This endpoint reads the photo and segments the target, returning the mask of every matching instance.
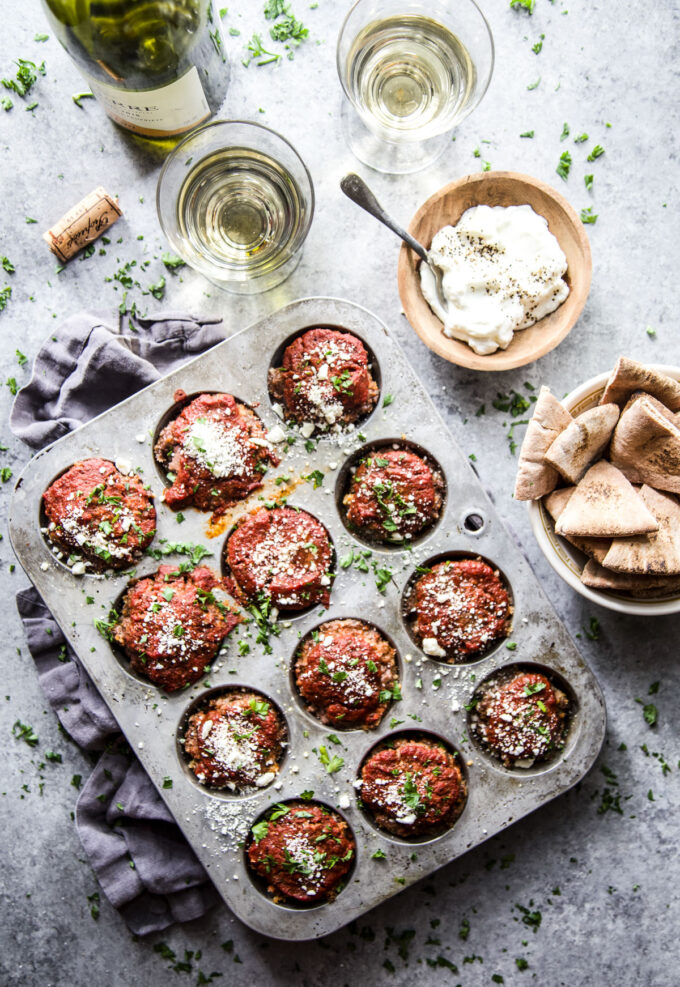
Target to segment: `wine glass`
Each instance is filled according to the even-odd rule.
[[[345,18],[337,44],[337,68],[347,101],[343,101],[342,120],[345,137],[358,159],[378,171],[399,174],[416,172],[432,163],[443,152],[451,137],[451,131],[478,105],[489,85],[493,69],[494,49],[490,28],[474,0],[426,0],[357,0]]]

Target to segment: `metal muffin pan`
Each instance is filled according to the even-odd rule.
[[[591,767],[604,739],[605,709],[599,685],[549,603],[523,555],[501,523],[466,457],[462,454],[396,342],[379,319],[361,306],[337,298],[302,298],[264,318],[40,452],[29,462],[16,487],[11,505],[10,534],[17,557],[59,623],[226,903],[250,927],[275,938],[298,940],[326,935],[457,857],[573,786]],[[158,529],[153,547],[161,541],[204,544],[215,554],[204,563],[219,570],[226,535],[240,515],[282,494],[321,520],[329,531],[339,564],[353,552],[370,552],[368,573],[338,564],[328,611],[317,606],[299,616],[281,616],[281,635],[271,638],[272,655],[247,637],[251,652],[240,656],[238,642],[250,629],[232,633],[208,676],[172,697],[130,675],[92,623],[107,613],[125,587],[130,575],[76,577],[56,559],[40,532],[41,494],[56,476],[79,459],[98,456],[138,467],[156,494]],[[343,438],[319,438],[316,451],[307,451],[302,436],[282,454],[282,465],[268,472],[263,489],[211,526],[207,515],[187,508],[183,524],[161,502],[162,483],[151,451],[158,424],[174,403],[174,392],[227,391],[254,407],[268,429],[280,422],[272,408],[267,385],[267,369],[290,337],[318,324],[349,330],[365,341],[379,363],[380,401],[370,416]],[[401,617],[402,596],[416,565],[446,553],[481,556],[500,569],[511,587],[514,609],[511,651],[503,643],[475,663],[452,667],[425,656],[412,641]],[[378,730],[327,728],[307,712],[292,685],[290,666],[301,637],[323,621],[344,617],[362,618],[382,630],[397,648],[403,699],[392,704]],[[439,736],[460,752],[468,782],[468,801],[453,828],[432,840],[407,842],[375,829],[356,805],[356,774],[368,751],[391,734],[417,730]],[[314,791],[314,800],[336,809],[350,824],[356,843],[356,865],[336,901],[302,909],[274,903],[247,869],[243,846],[250,827],[272,804],[294,799],[306,790]],[[187,708],[205,693],[237,685],[268,695],[286,717],[289,744],[276,783],[243,796],[203,790],[189,778],[176,737]],[[441,519],[408,550],[396,547],[369,547],[349,534],[339,514],[337,486],[344,462],[363,445],[402,437],[426,450],[443,468],[447,488]],[[565,750],[553,761],[529,772],[505,770],[469,739],[466,708],[477,684],[498,668],[511,663],[536,664],[566,680],[576,700]],[[342,769],[329,776],[313,749],[322,745],[345,760]],[[380,594],[370,564],[391,567],[394,577]],[[147,556],[135,569],[137,576],[153,572],[160,563]],[[314,469],[325,473],[322,486],[300,480]],[[329,733],[337,734],[341,746],[328,740]],[[275,477],[291,478],[276,487]],[[385,859],[372,858],[381,849]]]

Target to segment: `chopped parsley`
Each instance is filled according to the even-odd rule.
[[[89,98],[94,98],[94,94],[90,91],[83,91],[81,92],[72,94],[72,99],[75,104],[80,108],[82,108],[82,100]]]
[[[529,130],[531,131],[527,131],[520,134],[520,138],[534,138],[535,134],[535,130]]]
[[[384,398],[382,404],[382,408],[386,408],[394,402],[394,396],[391,394],[387,394]]]
[[[174,271],[184,266],[186,262],[181,258],[168,252],[162,253],[162,261],[167,270]]]
[[[309,474],[303,476],[302,479],[306,482],[313,482],[313,488],[316,489],[322,486],[324,478],[324,474],[318,469],[313,471]]]
[[[584,176],[584,183],[587,191],[592,191],[594,179],[594,177],[591,173]]]
[[[598,214],[594,214],[590,205],[589,207],[581,209],[580,215],[581,221],[585,224],[595,224],[598,218]]]
[[[175,554],[188,556],[190,566],[195,568],[206,557],[212,555],[213,553],[200,544],[172,542],[167,539],[161,539],[159,545],[155,547],[147,549],[147,554],[158,560],[162,557]]]
[[[570,132],[570,126],[566,121],[563,125],[562,134],[561,132],[560,141],[565,140],[569,136]]]
[[[22,740],[31,747],[35,747],[39,742],[39,738],[31,726],[23,723],[19,720],[16,720],[12,727],[12,733],[15,738]]]
[[[532,91],[538,88],[539,85],[541,81],[541,77],[539,77],[537,81],[528,85],[526,87],[528,91]]]
[[[587,160],[589,163],[594,161],[605,153],[604,149],[600,144],[596,144],[588,155]]]
[[[560,156],[560,160],[556,169],[556,172],[565,182],[568,178],[572,162],[571,155],[569,151],[564,151]]]
[[[344,765],[344,759],[336,755],[330,756],[326,747],[320,744],[318,751],[315,747],[314,751],[318,756],[321,763],[326,769],[328,774],[332,774],[341,770]]]
[[[535,4],[535,0],[510,0],[510,4],[509,4],[511,8],[522,8],[526,10],[531,16],[534,10]]]
[[[14,92],[22,98],[28,94],[37,80],[39,74],[43,76],[46,74],[45,61],[38,65],[29,60],[18,58],[15,63],[18,66],[16,76],[12,79],[2,78],[0,81],[5,88]]]

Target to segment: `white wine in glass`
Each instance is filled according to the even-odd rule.
[[[348,141],[358,158],[378,170],[402,174],[418,170],[433,162],[445,147],[452,129],[477,106],[489,84],[493,65],[493,43],[487,23],[473,0],[445,3],[440,0],[357,0],[347,16],[340,34],[337,53],[338,69],[343,88],[354,111],[343,106],[343,120]]]

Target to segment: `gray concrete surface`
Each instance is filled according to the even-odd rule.
[[[60,731],[41,694],[13,603],[13,594],[28,582],[20,571],[11,572],[12,554],[6,537],[0,548],[0,577],[4,604],[3,693],[0,727],[4,753],[2,792],[3,873],[0,983],[36,987],[49,985],[203,983],[213,971],[230,984],[434,984],[642,985],[665,987],[677,984],[679,750],[676,727],[678,618],[625,618],[587,604],[555,577],[533,542],[524,506],[511,500],[514,461],[507,442],[507,416],[490,407],[496,393],[547,382],[559,394],[610,365],[620,352],[642,359],[679,363],[677,265],[678,4],[667,0],[654,4],[537,0],[533,17],[501,0],[484,0],[497,45],[496,73],[483,104],[460,128],[444,160],[410,179],[379,176],[357,166],[341,140],[334,43],[347,2],[293,0],[293,11],[310,26],[310,37],[291,62],[261,68],[241,65],[243,40],[266,28],[259,3],[232,3],[224,23],[242,33],[225,39],[234,74],[222,115],[262,120],[294,141],[312,170],[319,205],[302,264],[285,286],[250,301],[220,294],[195,275],[168,278],[167,305],[221,313],[229,331],[301,294],[337,294],[368,305],[389,323],[465,451],[476,455],[479,472],[604,688],[609,712],[608,738],[598,764],[578,788],[326,941],[288,945],[252,934],[221,907],[201,921],[137,942],[105,899],[95,923],[88,899],[98,888],[70,819],[76,796],[71,777],[90,772],[90,762]],[[482,162],[534,174],[558,186],[578,209],[591,204],[599,220],[588,228],[594,255],[594,284],[584,315],[565,343],[538,363],[517,372],[489,376],[460,371],[428,353],[402,317],[396,287],[397,242],[338,194],[337,181],[346,170],[359,169],[391,211],[407,220],[420,202],[444,182],[480,168]],[[15,361],[17,347],[32,360],[43,338],[67,315],[83,306],[115,310],[122,294],[108,278],[128,259],[151,260],[142,282],[159,279],[163,245],[152,200],[160,161],[114,127],[91,100],[80,109],[70,99],[83,82],[54,39],[33,41],[46,27],[37,5],[8,0],[3,7],[2,75],[10,73],[14,58],[46,59],[47,71],[28,100],[0,114],[1,252],[14,262],[11,302],[0,315],[4,376],[25,382],[30,368]],[[74,260],[60,275],[39,234],[71,204],[99,183],[120,194],[125,216],[115,229],[124,242],[104,255]],[[18,475],[30,452],[4,426],[0,460]],[[163,941],[182,959],[191,950],[190,972],[175,972],[154,946]],[[11,736],[16,719],[33,726],[41,741],[34,750]],[[574,162],[566,184],[554,172],[560,155],[569,148]],[[620,811],[599,812],[605,788],[620,795]],[[638,698],[658,705],[658,726],[647,726]],[[63,762],[38,769],[46,749],[60,752]],[[585,157],[595,141],[605,146],[605,155],[590,165]],[[2,386],[0,412],[6,422],[11,390]],[[141,309],[155,310],[154,300],[135,292]],[[595,175],[593,195],[584,190],[584,173]],[[9,481],[0,491],[3,512],[11,496]],[[586,637],[592,617],[599,621],[599,633]],[[585,145],[572,143],[585,130],[591,137]],[[559,142],[565,120],[572,136]],[[544,33],[542,52],[531,49]]]

